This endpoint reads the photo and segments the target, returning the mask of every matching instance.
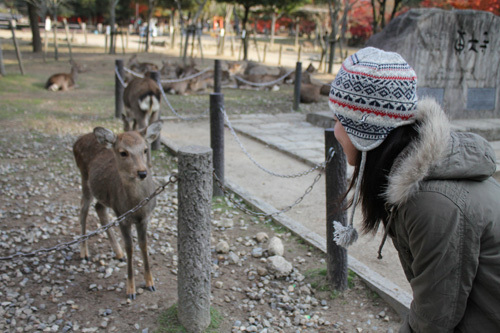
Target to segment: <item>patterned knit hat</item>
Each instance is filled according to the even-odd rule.
[[[361,161],[353,201],[354,205],[349,225],[345,226],[334,220],[334,240],[339,246],[347,247],[357,240],[358,235],[353,226],[354,215],[359,196],[361,181],[363,176],[367,152],[379,146],[394,128],[414,122],[417,105],[417,77],[414,71],[399,54],[385,51],[367,46],[346,59],[331,86],[329,98],[329,105],[336,117],[341,123],[354,146],[361,152]]]
[[[380,145],[392,129],[402,125],[413,123],[417,105],[417,79],[414,71],[399,54],[385,51],[371,47],[366,47],[346,59],[332,84],[329,97],[329,104],[338,119],[342,124],[354,145],[359,151],[369,151]]]

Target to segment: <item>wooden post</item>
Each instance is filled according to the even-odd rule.
[[[84,35],[84,42],[86,46],[88,42],[87,35],[86,23],[84,21],[81,25],[82,31]]]
[[[325,129],[325,154],[328,161],[330,148],[333,148],[335,154],[332,160],[326,166],[325,172],[326,192],[326,222],[327,226],[326,230],[327,240],[327,278],[330,284],[335,290],[342,291],[347,289],[348,264],[347,259],[347,250],[337,245],[333,239],[334,230],[333,221],[337,221],[346,227],[347,223],[347,214],[345,210],[346,200],[340,200],[347,190],[347,170],[346,158],[341,145],[336,139],[334,133],[334,129]]]
[[[24,71],[21,54],[17,40],[15,34],[16,23],[15,20],[11,20],[10,23],[10,24],[12,35],[13,40],[16,52],[16,54],[18,61],[19,67],[22,75],[24,75]]]
[[[210,316],[211,260],[210,243],[211,231],[210,222],[212,191],[212,153],[210,148],[199,146],[189,146],[178,149],[178,168],[179,172],[178,195],[178,274],[177,278],[178,292],[178,318],[180,323],[189,332],[205,332],[211,321]]]
[[[123,114],[124,104],[123,96],[124,94],[124,87],[118,75],[119,74],[122,79],[123,81],[124,77],[124,64],[122,59],[116,59],[115,61],[115,65],[118,72],[119,73],[115,73],[115,118],[121,118],[122,112]]]
[[[43,59],[45,63],[46,61],[46,59],[48,47],[48,31],[50,31],[51,27],[50,19],[47,17],[45,20],[44,39],[44,44]]]
[[[104,53],[108,53],[107,52],[108,36],[105,32],[104,36],[105,40],[104,47]]]
[[[258,44],[256,38],[256,33],[253,34],[253,39],[258,59],[258,62],[261,62],[260,53],[259,54]]]
[[[220,93],[221,91],[221,77],[222,73],[221,68],[221,63],[219,59],[216,59],[214,63],[214,92],[216,93]]]
[[[65,31],[68,47],[70,58],[72,61],[72,52],[70,40],[69,34],[69,30],[66,18],[63,18],[63,23]]]
[[[214,172],[222,185],[224,184],[224,118],[223,114],[224,102],[224,95],[216,92],[210,94],[210,124],[211,146],[213,153],[213,158]],[[223,192],[216,182],[214,182],[213,191],[213,196],[222,196]]]
[[[302,67],[301,62],[297,62],[296,65],[295,75],[294,90],[294,99],[293,110],[298,112],[300,108],[299,103],[300,105],[300,95],[301,81]]]
[[[262,62],[265,63],[266,61],[267,45],[269,44],[265,44],[264,47],[263,54],[263,58]]]
[[[122,50],[122,54],[125,54],[125,47],[123,34],[123,30],[121,29],[119,33],[121,38]]]
[[[297,61],[300,62],[302,49],[302,45],[300,45],[298,51],[298,57]]]
[[[0,75],[5,76],[6,74],[4,65],[3,60],[3,56],[1,44],[1,39],[0,42]]]
[[[57,62],[59,60],[58,49],[57,30],[57,17],[54,17],[52,24],[53,24],[53,30],[54,48],[54,58]]]
[[[158,137],[151,145],[151,149],[154,150],[159,150],[161,146],[161,132],[158,136]],[[154,71],[150,73],[150,78],[156,82],[157,82],[159,86],[161,84],[160,79],[160,72],[158,71]],[[160,120],[161,118],[161,107],[158,111],[158,118],[156,119]],[[162,100],[158,101],[161,102],[161,101]],[[161,100],[161,95],[160,98]]]
[[[278,66],[282,65],[281,64],[282,54],[282,45],[280,45],[279,52]]]

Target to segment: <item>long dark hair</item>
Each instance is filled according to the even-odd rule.
[[[388,221],[388,213],[383,195],[387,187],[389,174],[396,158],[412,141],[417,139],[418,135],[417,128],[418,124],[412,124],[399,127],[391,131],[381,145],[367,153],[363,177],[361,181],[359,201],[361,202],[363,215],[363,225],[362,229],[364,233],[376,233],[381,221],[385,226]],[[359,176],[359,171],[361,159],[361,151],[357,158],[352,178],[347,193],[355,187],[356,181]],[[351,199],[347,207],[354,205]],[[344,198],[348,195],[346,193]]]

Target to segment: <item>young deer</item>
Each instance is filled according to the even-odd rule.
[[[117,135],[105,128],[96,127],[93,132],[82,136],[76,141],[73,147],[73,151],[76,163],[81,173],[82,183],[82,194],[80,220],[82,234],[86,234],[86,221],[90,205],[94,197],[97,201],[95,208],[101,224],[105,225],[109,223],[107,212],[107,207],[111,208],[117,216],[121,216],[137,205],[154,191],[154,183],[148,166],[147,159],[150,144],[157,138],[161,130],[162,122],[155,122],[140,131],[125,132]],[[120,223],[120,229],[124,241],[127,258],[127,297],[135,300],[135,283],[133,265],[133,244],[130,226],[135,225],[137,231],[139,246],[141,250],[144,264],[144,276],[147,290],[155,291],[154,283],[149,264],[147,245],[147,227],[150,216],[157,203],[154,197],[149,203],[128,217]],[[117,259],[123,260],[123,252],[114,235],[112,230],[108,229],[108,236]],[[89,258],[87,243],[83,242],[81,246],[80,258],[85,259]]]
[[[70,73],[60,73],[52,75],[47,81],[45,85],[46,90],[55,91],[61,90],[64,91],[77,87],[76,81],[78,76],[78,73],[82,73],[86,71],[86,66],[82,65],[78,65],[77,63],[70,59],[70,64],[72,65]]]

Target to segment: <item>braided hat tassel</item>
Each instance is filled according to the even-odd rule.
[[[334,229],[334,235],[333,240],[340,246],[346,248],[354,243],[358,238],[358,234],[357,230],[353,227],[354,216],[357,203],[359,198],[360,188],[365,166],[367,151],[362,151],[362,156],[360,165],[360,169],[356,183],[356,185],[353,202],[354,203],[350,219],[349,225],[347,226],[342,225],[339,221],[333,221]]]

